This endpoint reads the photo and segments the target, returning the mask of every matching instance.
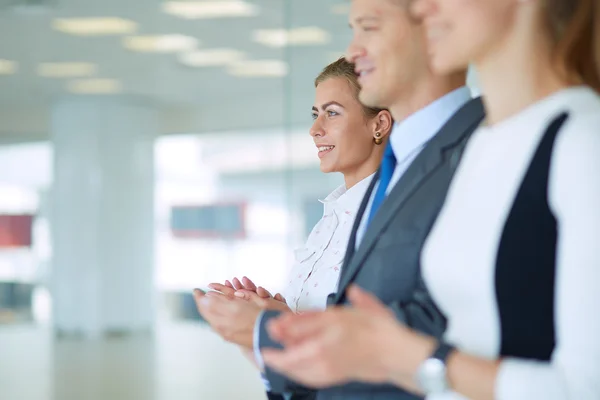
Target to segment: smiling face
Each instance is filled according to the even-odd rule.
[[[356,71],[359,75],[359,82],[362,88],[360,92],[360,101],[367,106],[385,108],[390,108],[401,99],[407,96],[429,72],[427,50],[425,46],[425,31],[421,24],[412,17],[409,6],[410,0],[352,0],[349,22],[353,32],[353,38],[347,50],[347,60],[356,64]]]
[[[313,123],[310,133],[318,150],[318,156],[321,162],[321,171],[326,172],[340,172],[345,175],[354,173],[366,164],[371,163],[375,165],[379,163],[380,152],[375,150],[376,146],[373,141],[373,127],[374,123],[365,116],[364,108],[356,98],[354,89],[345,77],[333,77],[320,82],[316,88],[315,102],[312,109]]]

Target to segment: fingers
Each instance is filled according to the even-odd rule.
[[[207,286],[211,289],[221,293],[227,296],[233,296],[235,292],[235,289],[226,285],[224,285],[217,283],[212,283]]]
[[[386,316],[390,314],[389,310],[384,304],[380,302],[378,298],[367,292],[363,290],[356,285],[351,285],[348,290],[347,293],[348,298],[352,305],[358,309],[362,310],[367,311],[371,314],[385,315]]]
[[[234,296],[238,298],[253,302],[259,306],[262,307],[266,306],[265,305],[265,299],[261,298],[256,292],[248,290],[243,289],[235,292]]]
[[[233,286],[236,290],[240,290],[245,288],[238,278],[234,278],[232,281]]]
[[[273,297],[271,293],[267,290],[262,287],[258,287],[256,291],[256,292],[260,297],[265,298],[271,298]]]
[[[257,289],[256,285],[248,278],[244,276],[242,279],[241,283],[242,283],[245,289],[249,290],[256,291]]]
[[[284,350],[268,349],[261,351],[264,362],[275,369],[287,374],[293,374],[308,369],[315,369],[316,362],[322,349],[318,340],[300,344],[297,346],[289,347]]]
[[[235,289],[231,282],[228,280],[225,281],[225,286],[229,287],[230,288]]]
[[[194,289],[193,291],[193,295],[195,300],[199,300],[203,298],[205,296],[205,292],[200,289]]]
[[[208,321],[210,321],[211,311],[212,307],[211,302],[211,296],[199,289],[194,289],[193,295],[197,309],[200,315],[201,315]]]
[[[279,301],[282,302],[286,303],[286,299],[279,293],[277,293],[274,297],[274,299]]]
[[[332,326],[332,320],[335,316],[334,314],[335,310],[323,312],[306,312],[300,315],[298,314],[286,313],[274,320],[270,321],[267,325],[267,329],[272,338],[285,344],[301,342],[319,333]]]

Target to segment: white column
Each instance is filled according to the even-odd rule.
[[[98,98],[78,98],[63,100],[54,106],[52,116],[51,131],[54,150],[54,173],[51,224],[53,253],[51,283],[53,303],[53,325],[57,332],[95,337],[108,333],[123,333],[149,330],[153,326],[155,298],[154,283],[154,214],[153,210],[154,186],[154,142],[157,132],[157,115],[150,105],[116,97]]]

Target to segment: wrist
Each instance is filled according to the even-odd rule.
[[[450,388],[448,369],[449,364],[457,353],[454,347],[444,342],[438,342],[433,352],[420,365],[415,376],[417,385],[422,392],[427,395],[432,394],[439,394],[447,392]]]
[[[437,341],[431,337],[427,336],[402,328],[402,332],[395,336],[396,339],[392,349],[385,347],[384,358],[386,360],[385,367],[389,381],[393,383],[413,381],[419,368],[425,360],[427,360],[437,347]]]

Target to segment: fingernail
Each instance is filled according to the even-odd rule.
[[[235,293],[234,291],[234,296],[240,298],[245,298],[245,297],[244,293],[237,291]]]

